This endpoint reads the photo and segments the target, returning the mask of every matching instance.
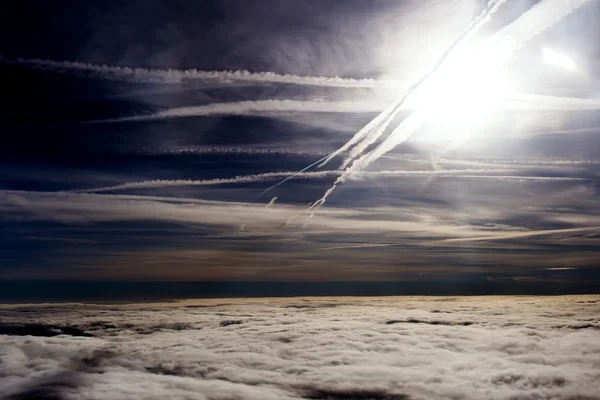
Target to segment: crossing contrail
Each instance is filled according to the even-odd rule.
[[[546,0],[537,4],[512,23],[486,41],[484,45],[489,49],[499,49],[501,53],[495,55],[499,63],[503,63],[529,40],[553,26],[570,13],[590,0],[580,0],[569,2],[558,0]],[[427,105],[423,108],[413,111],[409,117],[402,121],[383,143],[360,159],[354,166],[358,169],[363,169],[407,139],[421,126],[425,123],[428,118]]]
[[[303,173],[315,165],[321,162],[327,158],[329,156],[326,156],[322,158],[311,164],[294,174],[289,176],[277,183],[269,187],[260,193],[260,195],[264,194],[270,191],[283,184],[289,180],[294,178],[299,175]]]
[[[397,115],[402,106],[414,91],[436,71],[456,48],[459,44],[468,39],[483,25],[505,0],[490,0],[482,13],[467,26],[453,43],[442,55],[436,64],[420,79],[414,83],[406,90],[405,94],[398,99],[388,108],[374,119],[366,126],[355,135],[352,139],[339,149],[334,152],[321,166],[325,165],[329,161],[340,153],[344,152],[364,139],[364,143],[355,151],[351,152],[344,162],[344,167],[348,165],[370,145],[376,141],[385,131],[387,127]]]
[[[383,113],[384,115],[375,118],[382,121],[377,125],[373,124],[373,128],[362,135],[368,143],[374,143],[380,135],[382,135],[390,122],[396,117],[402,106],[410,96],[442,66],[447,59],[461,44],[465,42],[484,24],[488,21],[492,14],[496,12],[500,6],[506,0],[490,0],[487,4],[486,8],[463,30],[459,36],[448,48],[428,72],[417,81],[410,86],[403,96],[393,103],[390,108]],[[363,163],[362,158],[352,162],[360,153],[352,153],[352,158],[348,158],[344,161],[344,165],[349,165],[336,180],[320,199],[310,206],[308,210],[312,216],[316,210],[322,206],[330,195],[334,192],[338,185],[345,181],[347,175],[354,170],[354,165],[360,167]],[[369,132],[374,133],[369,138]],[[357,143],[361,138],[355,140]],[[410,119],[410,114],[406,119]]]
[[[500,63],[504,62],[527,41],[554,25],[567,15],[590,0],[576,0],[569,4],[563,0],[545,0],[533,7],[518,19],[493,36],[484,43],[488,50],[492,48],[500,53],[494,55]],[[356,171],[360,171],[407,139],[418,130],[427,119],[429,111],[426,106],[413,112],[400,123],[382,144],[376,148],[356,159],[367,146],[361,146],[361,152],[353,152],[344,162],[345,169],[323,196],[307,209],[311,216],[326,202],[327,198],[333,193],[339,184],[343,183],[350,174]],[[377,117],[382,119],[382,124],[393,119],[397,114],[404,103],[411,95],[415,91],[441,68],[449,57],[474,34],[506,0],[491,0],[485,10],[470,24],[444,53],[430,71],[414,84],[410,86],[405,95],[395,102],[385,114],[385,118]],[[368,131],[374,133],[374,137],[368,138],[368,132],[355,140],[357,142],[361,139],[373,143],[382,135],[387,125],[380,129],[375,128]]]

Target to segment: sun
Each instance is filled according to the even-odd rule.
[[[463,137],[470,130],[487,121],[494,111],[500,107],[508,94],[514,91],[514,84],[502,66],[502,52],[498,49],[491,48],[487,46],[485,50],[481,47],[474,47],[459,49],[425,82],[413,94],[410,99],[410,104],[417,109],[425,111],[429,123],[444,128],[434,130],[441,133],[434,137],[425,133],[426,139],[445,141]]]
[[[544,61],[548,63],[570,71],[575,71],[577,68],[575,61],[571,59],[571,58],[564,54],[546,47],[542,49],[542,54]]]

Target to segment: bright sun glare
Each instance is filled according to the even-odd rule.
[[[436,128],[421,134],[420,140],[431,142],[444,142],[449,141],[457,144],[468,137],[475,128],[480,127],[489,120],[511,92],[515,92],[516,88],[511,77],[502,67],[509,48],[498,42],[489,42],[480,47],[465,47],[457,51],[420,87],[414,92],[409,101],[413,107],[425,112],[428,122]],[[547,47],[542,49],[542,57],[545,62],[568,71],[577,71],[577,66],[574,60],[562,53]]]
[[[576,63],[570,58],[566,55],[546,47],[547,48],[543,48],[543,58],[547,63],[572,71],[576,70]]]
[[[468,131],[476,125],[484,123],[499,106],[508,93],[514,89],[510,78],[502,68],[502,61],[498,51],[469,48],[458,52],[454,55],[425,83],[415,92],[411,99],[411,103],[417,108],[426,110],[429,122],[443,127],[437,137],[425,134],[426,139],[437,141],[456,140],[464,137]]]

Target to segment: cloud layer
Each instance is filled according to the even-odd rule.
[[[570,296],[566,297],[407,298],[339,298],[234,300],[230,299],[198,300],[159,304],[104,305],[5,305],[0,308],[0,362],[0,397],[10,399],[48,398],[57,399],[232,399],[448,399],[597,399],[600,379],[600,298],[596,296]]]

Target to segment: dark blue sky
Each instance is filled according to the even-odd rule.
[[[302,281],[419,282],[424,291],[465,282],[493,293],[548,284],[563,291],[593,291],[599,288],[600,212],[598,198],[600,163],[597,24],[598,4],[590,2],[524,42],[502,67],[504,80],[488,71],[487,80],[507,89],[488,113],[479,111],[477,98],[461,106],[468,82],[452,90],[447,107],[430,115],[410,138],[340,185],[313,217],[304,211],[331,186],[345,157],[341,154],[326,166],[261,195],[262,190],[341,147],[428,69],[485,5],[483,1],[301,0],[153,1],[26,1],[0,5],[0,99],[0,278],[53,280]],[[543,26],[534,1],[519,0],[503,5],[475,37],[476,44],[490,37],[528,37],[514,25],[525,20],[527,27]],[[417,106],[408,104],[369,150],[377,147]],[[569,58],[576,68],[564,68],[545,57],[548,49]],[[430,93],[426,105],[446,95],[439,92]]]

